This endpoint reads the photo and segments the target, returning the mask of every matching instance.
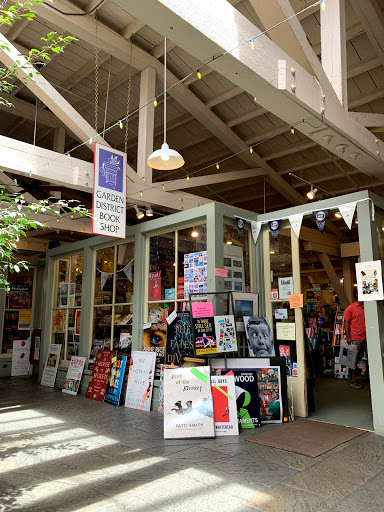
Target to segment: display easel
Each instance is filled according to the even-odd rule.
[[[201,299],[201,302],[206,302],[207,295],[227,295],[226,306],[226,310],[227,312],[223,315],[230,315],[230,301],[232,306],[232,310],[234,313],[234,304],[232,291],[225,291],[221,292],[209,292],[202,294],[198,292],[189,293],[189,307],[190,317],[192,328],[194,346],[196,346],[195,332],[193,328],[192,302],[191,297],[195,296],[197,298]],[[227,370],[227,352],[222,353],[212,354],[207,355],[208,364],[212,372],[211,359],[219,356],[224,358],[224,369]],[[237,331],[236,333],[236,340],[237,338]]]

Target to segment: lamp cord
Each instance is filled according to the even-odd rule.
[[[166,143],[166,82],[167,66],[166,47],[167,49],[166,36],[164,39],[164,143]]]

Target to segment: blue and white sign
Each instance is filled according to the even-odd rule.
[[[277,240],[279,228],[282,221],[281,219],[279,220],[268,221],[269,226],[272,237],[276,240]]]
[[[239,217],[235,217],[237,226],[238,236],[239,241],[243,233],[245,227],[246,221],[245,219]]]
[[[127,163],[126,154],[95,142],[94,161],[93,209],[93,221],[92,233],[119,238],[126,238],[126,169]]]
[[[313,214],[318,228],[321,233],[323,233],[325,223],[328,216],[329,210],[330,209],[325,209],[321,210],[313,211]]]

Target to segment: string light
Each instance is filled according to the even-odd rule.
[[[252,39],[250,40],[251,44],[250,45],[252,50],[253,50],[255,45],[254,44],[254,38],[250,38]]]
[[[71,215],[71,219],[73,219],[73,215]]]
[[[140,196],[142,197],[143,196],[143,192],[141,190],[140,192]]]
[[[250,146],[249,150],[252,155],[253,152],[253,146]]]
[[[164,190],[165,189],[164,182],[162,185],[162,189]]]
[[[190,179],[189,174],[187,177],[187,181],[191,180]]]
[[[265,30],[266,31],[261,32],[254,37],[240,44],[235,47],[220,54],[212,57],[210,59],[203,63],[203,67],[210,64],[211,62],[228,54],[250,42],[254,44],[254,39],[258,38],[291,19],[300,15],[318,5],[321,5],[322,9],[325,10],[325,0],[318,0],[300,11]],[[123,126],[123,121],[129,118],[148,105],[153,101],[153,103],[156,108],[158,104],[156,96],[154,99],[139,107],[127,115],[121,120],[112,125],[105,130],[105,132],[110,130],[118,125],[122,130]],[[191,72],[170,87],[168,90],[185,81],[192,76],[194,72],[195,72],[201,75],[200,68],[195,69],[197,70]],[[86,141],[81,143],[70,151],[66,152],[67,157],[70,158],[70,153],[76,150],[88,142]],[[56,161],[59,157],[52,159],[51,163]],[[256,104],[257,100],[256,95],[253,100]],[[233,155],[235,156],[243,151],[241,151]],[[102,132],[96,135],[97,136],[102,135]],[[168,91],[165,91],[161,94],[165,94]],[[48,161],[46,165],[48,166]]]
[[[89,144],[92,144],[93,140],[92,136],[89,141]]]
[[[196,70],[198,79],[201,79],[202,77],[202,75],[199,69]]]
[[[220,165],[219,167],[219,163],[216,163],[216,168],[219,169]]]
[[[293,126],[291,126],[290,130],[293,135],[295,132],[295,130]]]

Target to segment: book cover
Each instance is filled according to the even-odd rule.
[[[195,339],[195,344],[196,356],[202,355],[203,356],[209,354],[215,354],[218,352],[217,347],[217,343],[215,334],[214,317],[206,317],[204,318],[193,318],[193,324]]]
[[[217,353],[230,352],[235,352],[238,350],[237,346],[237,342],[234,315],[227,315],[223,316],[214,316],[215,326],[215,332],[217,344]]]
[[[257,369],[257,381],[260,406],[260,417],[262,422],[277,423],[281,423],[283,415],[281,396],[280,371],[279,367],[269,367]]]
[[[142,347],[143,351],[148,352],[154,352],[156,356],[155,378],[160,378],[161,365],[165,363],[165,352],[167,336],[167,323],[152,323],[150,327],[143,329],[143,343]]]
[[[88,364],[88,369],[91,370],[94,368],[94,365],[96,361],[96,358],[98,350],[103,349],[104,349],[105,343],[108,340],[104,339],[94,339],[92,342],[92,347],[90,353]]]
[[[194,357],[194,348],[192,328],[189,313],[185,312],[186,313],[178,313],[176,318],[167,328],[166,355],[165,362],[169,365],[173,363],[176,366],[181,366],[185,357]]]
[[[132,351],[131,355],[125,403],[125,407],[147,411],[150,411],[156,360],[156,356],[154,352]]]
[[[106,392],[112,359],[116,355],[116,351],[99,349],[97,352],[96,359],[86,393],[86,397],[98,401],[104,401],[105,396]]]
[[[210,377],[210,366],[202,366],[197,368],[192,368],[188,367],[173,369],[165,369],[164,380],[164,438],[168,439],[175,438],[215,437],[214,423],[213,404]]]
[[[239,435],[236,401],[236,396],[234,375],[224,375],[222,376],[211,376],[212,393],[214,410],[214,414],[215,432],[217,436],[232,435]]]
[[[110,404],[115,406],[119,406],[120,397],[123,384],[125,369],[126,368],[127,356],[118,355],[112,358],[112,363],[109,375],[108,380],[107,388],[105,396],[104,401]]]
[[[68,369],[62,392],[74,395],[77,395],[79,388],[84,368],[86,358],[84,357],[72,356]]]
[[[242,429],[257,428],[261,426],[260,411],[258,391],[257,380],[257,371],[248,369],[233,369],[232,371],[234,375],[237,411],[240,427]],[[229,371],[227,370],[222,370],[220,374],[224,375]]]

